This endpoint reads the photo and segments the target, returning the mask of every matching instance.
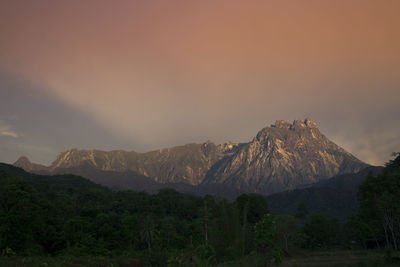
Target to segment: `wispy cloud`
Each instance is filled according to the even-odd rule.
[[[14,130],[13,127],[3,120],[0,120],[0,135],[2,136],[6,136],[10,137],[17,138],[21,136],[21,134]]]

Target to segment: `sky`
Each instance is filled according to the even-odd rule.
[[[216,143],[250,141],[260,129],[280,119],[293,120],[308,117],[317,122],[322,133],[368,164],[380,165],[391,158],[391,153],[400,150],[400,0],[309,0],[185,1],[169,0],[135,1],[121,0],[45,1],[1,0],[0,8],[0,161],[12,163],[21,155],[28,156],[34,163],[51,164],[58,152],[71,148],[121,149],[142,152],[188,143],[210,140]]]

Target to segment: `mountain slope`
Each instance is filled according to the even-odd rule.
[[[183,183],[159,183],[147,177],[131,171],[122,172],[106,171],[97,170],[92,168],[70,168],[63,171],[59,168],[61,174],[53,175],[30,173],[18,167],[4,163],[0,163],[0,174],[4,173],[10,176],[24,180],[30,185],[36,188],[44,188],[59,191],[65,191],[71,189],[79,190],[84,189],[93,189],[109,191],[109,189],[116,190],[133,190],[139,192],[146,192],[152,194],[157,194],[161,189],[170,188],[183,193],[190,193],[199,196],[204,196],[208,194],[212,195],[216,195],[232,201],[243,192],[235,188],[218,184],[206,185],[198,185],[196,186]]]
[[[27,172],[21,168],[11,165],[3,163],[0,163],[0,173],[4,173],[10,176],[21,179],[25,181],[30,185],[36,188],[46,188],[57,191],[65,191],[71,189],[81,190],[82,189],[93,189],[109,191],[106,187],[100,185],[82,177],[70,174],[60,175],[41,175]]]
[[[285,121],[278,121],[270,127],[263,128],[250,143],[227,143],[216,145],[211,142],[200,144],[190,144],[143,153],[122,151],[79,150],[73,149],[59,153],[56,160],[48,167],[32,164],[25,157],[18,160],[15,165],[37,173],[57,174],[62,173],[72,173],[83,176],[97,182],[98,177],[102,177],[102,184],[122,186],[122,182],[111,181],[117,176],[122,177],[125,182],[132,178],[139,188],[141,183],[152,187],[153,182],[160,184],[185,184],[195,186],[201,185],[205,188],[218,184],[244,192],[254,192],[264,194],[269,194],[295,188],[300,186],[318,182],[339,174],[354,173],[368,166],[326,138],[319,130],[315,122],[309,119],[295,120],[292,124]]]
[[[109,152],[97,150],[81,150],[73,149],[60,153],[48,170],[52,173],[56,173],[65,172],[69,169],[87,169],[89,168],[103,171],[122,172],[134,172],[144,176],[149,177],[153,180],[160,183],[185,183],[193,185],[199,185],[206,173],[214,164],[224,156],[224,153],[230,153],[239,144],[226,144],[218,146],[211,142],[207,142],[203,144],[189,144],[145,153],[127,152],[122,150]]]
[[[344,174],[333,177],[331,179],[323,180],[311,185],[313,187],[325,187],[334,188],[339,190],[350,191],[358,192],[359,186],[364,182],[367,175],[371,172],[375,176],[379,174],[383,171],[384,167],[378,166],[371,166],[364,169],[357,173],[351,174]]]
[[[383,167],[375,167],[371,166],[362,170],[359,173],[339,175],[323,181],[313,184],[306,188],[281,192],[267,196],[270,211],[276,214],[288,214],[295,215],[297,211],[298,205],[304,204],[310,213],[322,213],[329,217],[335,217],[343,220],[353,213],[357,210],[357,194],[359,186],[365,181],[365,179],[369,172],[375,175],[383,171]]]
[[[48,171],[49,169],[49,167],[43,165],[32,163],[27,157],[23,156],[21,156],[17,161],[12,164],[15,166],[23,169],[26,171],[35,172]]]
[[[300,185],[314,183],[322,179],[326,179],[338,174],[354,173],[368,166],[343,149],[338,146],[325,137],[319,130],[315,122],[309,119],[302,121],[296,120],[291,124],[285,121],[278,121],[274,124],[261,130],[251,142],[240,147],[236,153],[229,157],[225,157],[209,171],[203,183],[207,184],[214,183],[221,183],[234,186],[247,191],[268,194],[294,188]]]

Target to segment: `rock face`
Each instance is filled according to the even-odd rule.
[[[14,165],[29,171],[54,174],[70,172],[75,174],[90,173],[95,171],[112,172],[128,172],[137,174],[162,184],[183,183],[194,185],[203,185],[222,184],[228,187],[234,187],[243,191],[268,194],[294,188],[303,184],[309,184],[341,174],[348,173],[354,173],[368,166],[326,138],[319,130],[316,123],[308,118],[304,120],[296,120],[292,123],[280,120],[270,127],[263,128],[250,143],[235,143],[229,142],[218,145],[208,141],[202,144],[189,144],[145,153],[129,152],[121,150],[116,151],[84,150],[73,149],[59,153],[56,160],[48,167],[30,163],[28,159],[24,158],[19,159]]]
[[[97,150],[80,150],[74,149],[59,153],[56,160],[51,164],[50,169],[54,174],[61,170],[65,171],[69,169],[83,168],[90,169],[90,168],[103,171],[115,171],[119,172],[132,171],[151,178],[155,181],[161,183],[187,183],[192,185],[196,185],[200,184],[209,169],[224,156],[225,150],[227,154],[233,149],[234,145],[229,148],[218,146],[210,142],[200,144],[189,144],[145,153],[129,152],[119,150],[109,152]]]
[[[319,130],[315,122],[308,118],[304,120],[296,120],[292,123],[280,120],[270,127],[263,128],[252,141],[240,147],[237,152],[230,156],[224,158],[209,171],[203,183],[221,183],[234,186],[246,191],[268,194],[294,188],[300,185],[314,183],[322,179],[326,179],[340,174],[357,172],[368,166],[326,138]]]
[[[23,156],[21,156],[13,165],[20,168],[24,169],[25,171],[32,172],[36,172],[47,171],[49,168],[43,165],[32,163],[27,157]]]

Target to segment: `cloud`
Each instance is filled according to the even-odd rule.
[[[0,134],[4,136],[8,136],[16,138],[20,137],[19,136],[16,132],[3,130],[1,132],[0,130]]]
[[[21,135],[20,133],[16,132],[13,128],[13,127],[3,120],[0,120],[0,135],[2,136],[6,136],[15,138],[19,138]]]
[[[398,13],[400,1],[388,1],[383,5],[377,1],[311,1],[295,4],[284,1],[254,1],[250,4],[239,1],[210,1],[162,2],[145,1],[139,4],[135,1],[98,1],[70,4],[41,0],[30,3],[18,4],[11,0],[0,9],[0,31],[5,36],[0,43],[0,56],[0,115],[16,112],[21,119],[1,118],[15,127],[0,127],[0,137],[5,136],[8,143],[26,142],[30,144],[50,146],[58,150],[74,147],[87,147],[135,150],[142,152],[192,142],[202,142],[208,139],[218,142],[232,141],[247,142],[263,127],[279,119],[299,119],[309,116],[318,122],[324,134],[331,136],[348,150],[367,162],[382,163],[392,151],[397,151],[400,143],[389,134],[379,134],[387,131],[398,135],[399,115],[400,86],[400,35],[396,34],[400,24]],[[39,152],[32,153],[37,159],[42,158]],[[22,131],[26,136],[17,139]],[[8,153],[0,153],[4,157],[8,157]],[[6,74],[1,76],[2,68]]]

